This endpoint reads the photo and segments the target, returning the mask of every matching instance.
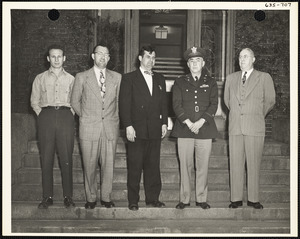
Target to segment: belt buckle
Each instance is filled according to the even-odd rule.
[[[54,110],[59,110],[60,107],[58,106],[53,107],[56,109]]]
[[[195,106],[195,112],[199,112],[199,106]]]

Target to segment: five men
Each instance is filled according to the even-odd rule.
[[[194,165],[194,152],[195,154],[196,178],[196,205],[208,210],[210,206],[207,202],[207,194],[208,188],[207,183],[208,167],[212,146],[212,139],[217,137],[218,133],[214,119],[214,115],[217,110],[218,102],[218,88],[215,80],[204,74],[202,70],[205,64],[205,50],[198,47],[191,47],[184,52],[184,57],[190,70],[190,74],[181,77],[176,80],[173,86],[173,108],[177,118],[171,135],[178,138],[178,150],[180,165],[180,176],[181,180],[180,193],[180,203],[175,207],[178,209],[183,209],[187,206],[190,206],[191,192],[191,176]]]
[[[108,47],[96,45],[92,54],[94,65],[91,69],[77,74],[75,78],[63,69],[63,64],[66,58],[63,47],[54,45],[49,48],[47,59],[50,64],[50,68],[36,77],[33,83],[31,98],[31,106],[38,116],[38,135],[40,147],[42,173],[43,199],[38,208],[46,209],[53,204],[53,162],[56,149],[62,172],[64,203],[65,207],[75,206],[72,197],[73,192],[72,169],[72,156],[74,144],[74,111],[80,116],[79,134],[84,170],[86,200],[85,209],[94,209],[97,203],[97,163],[101,164],[101,204],[108,208],[116,206],[111,199],[114,163],[119,132],[119,112],[128,140],[127,178],[128,198],[128,208],[134,211],[138,210],[141,175],[143,173],[146,206],[165,207],[164,203],[158,200],[161,191],[160,158],[161,139],[167,134],[167,109],[166,86],[164,77],[152,71],[156,56],[155,49],[151,46],[143,46],[139,53],[140,68],[135,71],[122,75],[106,68],[110,58]],[[248,205],[257,209],[263,208],[259,201],[259,175],[265,135],[265,117],[275,104],[275,90],[270,74],[254,70],[255,55],[251,49],[245,48],[240,52],[239,59],[241,71],[228,75],[225,86],[224,101],[229,110],[230,187],[231,199],[230,209],[242,206],[245,162],[247,162]],[[217,137],[218,133],[214,119],[218,104],[218,88],[215,80],[203,73],[206,57],[204,49],[193,47],[186,50],[183,54],[191,73],[176,79],[173,88],[173,107],[177,118],[171,135],[177,137],[181,179],[180,194],[180,201],[176,208],[181,210],[190,205],[191,195],[191,172],[194,165],[194,152],[195,154],[196,180],[196,205],[204,209],[211,208],[207,201],[207,183],[208,165],[212,147],[212,139]]]
[[[94,209],[97,203],[97,168],[99,161],[101,168],[101,183],[100,188],[101,204],[108,208],[116,206],[111,200],[112,185],[113,179],[113,171],[117,142],[119,134],[119,93],[121,78],[121,74],[110,70],[106,68],[107,64],[110,59],[109,51],[107,47],[98,44],[94,49],[92,55],[94,61],[94,65],[90,70],[76,74],[71,101],[72,107],[79,116],[79,135],[83,161],[86,199],[85,208]]]
[[[121,83],[120,96],[120,115],[123,125],[126,129],[126,136],[128,140],[128,153],[127,166],[128,174],[127,181],[129,208],[131,210],[138,210],[139,194],[141,175],[143,171],[143,174],[146,206],[161,207],[165,206],[164,202],[159,201],[159,197],[161,189],[160,160],[160,155],[161,139],[167,134],[167,111],[166,86],[164,77],[161,75],[152,71],[155,61],[156,54],[154,49],[150,46],[143,46],[140,51],[138,58],[140,62],[140,67],[136,71],[123,75]]]
[[[259,181],[260,167],[264,144],[265,128],[265,117],[275,104],[275,92],[273,82],[271,76],[267,73],[261,72],[254,69],[253,65],[255,61],[255,57],[253,51],[248,48],[244,48],[239,55],[239,63],[241,70],[229,75],[226,80],[224,98],[225,103],[229,110],[229,131],[230,176],[231,203],[228,208],[237,208],[243,204],[243,191],[245,164],[245,159],[247,163],[247,178],[248,200],[247,205],[259,209],[263,208],[259,201]]]
[[[41,209],[46,209],[53,204],[53,165],[55,152],[57,151],[62,174],[62,180],[64,200],[65,207],[75,206],[72,199],[73,189],[72,166],[72,157],[74,145],[74,112],[71,107],[70,102],[71,94],[74,81],[74,77],[68,73],[63,68],[63,64],[66,59],[64,48],[58,45],[49,46],[47,59],[50,64],[49,70],[37,75],[33,83],[31,97],[31,105],[38,117],[38,135],[41,159],[43,198],[42,202],[37,207]]]

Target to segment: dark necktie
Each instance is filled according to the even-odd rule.
[[[144,71],[144,73],[152,76],[153,74],[153,72],[151,71]]]
[[[246,80],[246,78],[247,72],[245,72],[242,78],[242,83],[244,84]]]
[[[105,79],[104,75],[102,71],[100,71],[100,79],[99,80],[100,84],[100,88],[102,97],[104,96],[106,87],[105,84]]]
[[[199,79],[196,75],[195,77],[195,81],[198,81]]]

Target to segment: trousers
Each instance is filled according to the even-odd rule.
[[[53,168],[55,152],[57,152],[62,177],[63,195],[72,197],[73,191],[72,161],[72,157],[74,145],[74,117],[70,109],[58,110],[52,109],[43,109],[38,116],[38,132],[39,146],[41,158],[42,179],[43,197],[53,197]]]

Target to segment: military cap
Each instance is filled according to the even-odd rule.
[[[205,49],[195,46],[192,47],[188,49],[184,52],[184,58],[187,62],[189,58],[196,57],[202,57],[205,62],[206,54],[206,53]]]

